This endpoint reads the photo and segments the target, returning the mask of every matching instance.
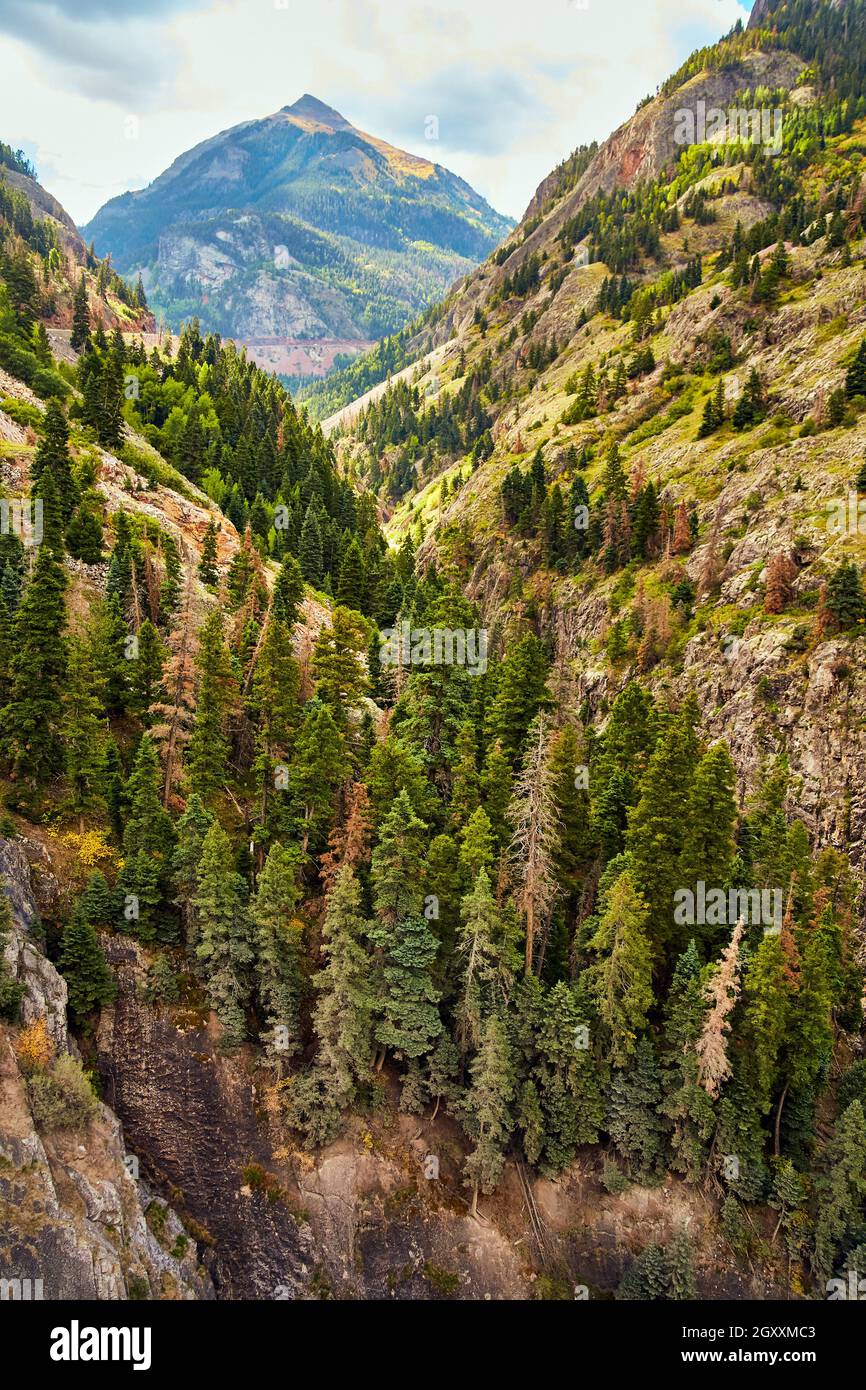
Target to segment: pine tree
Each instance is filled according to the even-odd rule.
[[[477,760],[475,731],[473,725],[467,722],[460,726],[455,746],[455,761],[452,779],[452,792],[449,810],[452,828],[456,832],[462,829],[479,804],[479,778]]]
[[[496,845],[501,851],[510,842],[511,830],[507,817],[513,794],[511,766],[500,741],[496,740],[488,749],[481,774],[480,785],[481,798],[488,816]]]
[[[681,884],[693,889],[700,879],[709,887],[727,888],[735,857],[734,833],[737,821],[736,790],[736,773],[726,745],[718,742],[709,748],[697,765],[687,801],[685,842],[680,855],[679,874]]]
[[[94,928],[81,911],[75,913],[63,933],[59,967],[67,984],[69,1009],[79,1025],[93,1010],[112,1001],[116,992],[115,980],[106,962]]]
[[[465,1185],[472,1190],[471,1215],[476,1217],[479,1192],[488,1194],[494,1190],[501,1176],[505,1160],[505,1150],[514,1125],[512,1107],[516,1090],[514,1067],[506,1028],[501,1019],[493,1014],[486,1023],[482,1045],[470,1067],[471,1083],[462,1103],[461,1112],[465,1126],[475,1145],[464,1166]]]
[[[127,900],[125,911],[132,931],[150,940],[162,925],[161,910],[167,889],[174,838],[173,824],[162,806],[159,760],[152,740],[146,735],[141,738],[127,789],[129,810],[123,837],[124,859],[119,885]]]
[[[300,1043],[300,1006],[304,991],[302,925],[294,915],[301,895],[298,877],[300,855],[296,847],[285,848],[279,844],[273,844],[257,883],[257,889],[251,903],[250,913],[255,933],[256,964],[255,969],[258,993],[266,1016],[266,1028],[261,1036],[270,1057],[288,1057],[298,1050]]]
[[[681,858],[688,844],[689,828],[681,809],[691,794],[697,750],[695,731],[696,707],[690,698],[662,737],[651,756],[643,782],[641,796],[629,819],[626,847],[632,859],[636,884],[650,911],[648,928],[654,947],[666,947],[674,933],[674,893],[682,885]]]
[[[770,614],[779,614],[785,611],[793,596],[793,583],[797,576],[797,568],[788,552],[782,551],[772,555],[766,567],[765,611]]]
[[[391,1047],[399,1059],[419,1058],[428,1053],[442,1029],[438,1008],[439,993],[431,971],[438,951],[438,942],[422,909],[421,869],[425,825],[414,813],[406,791],[401,792],[381,825],[379,841],[373,853],[371,873],[376,920],[370,927],[370,937],[379,952],[375,1037],[383,1052]]]
[[[589,807],[588,792],[581,779],[581,754],[576,730],[569,724],[554,735],[550,743],[549,759],[553,796],[557,810],[559,827],[556,861],[560,890],[567,902],[577,893],[579,868],[587,846]]]
[[[816,1185],[818,1202],[813,1263],[819,1285],[824,1285],[831,1276],[839,1260],[856,1238],[862,1240],[864,1203],[866,1199],[866,1121],[860,1100],[854,1100],[837,1121],[824,1158],[824,1172]]]
[[[662,1078],[651,1039],[644,1037],[638,1041],[632,1061],[628,1068],[616,1070],[612,1081],[607,1120],[607,1129],[617,1149],[640,1182],[651,1180],[664,1170],[666,1157],[666,1123],[660,1111],[663,1095]]]
[[[576,991],[560,980],[549,992],[538,997],[538,1015],[534,1032],[536,1055],[532,1073],[543,1121],[538,1147],[539,1158],[545,1171],[557,1172],[572,1162],[580,1145],[597,1142],[604,1117],[604,1090],[605,1072],[589,1045],[591,1031],[586,1007],[578,1000]],[[525,986],[535,983],[524,979]],[[520,996],[516,1005],[520,1012]]]
[[[202,549],[198,569],[199,577],[206,586],[212,586],[217,584],[219,580],[219,572],[217,564],[217,539],[220,529],[212,518],[208,524],[202,544]]]
[[[544,716],[540,715],[530,730],[526,761],[517,782],[509,814],[514,830],[510,851],[518,882],[517,902],[523,917],[526,931],[525,972],[530,975],[543,958],[543,941],[537,941],[537,935],[543,932],[547,924],[557,888],[555,861],[559,840],[558,820],[549,755],[549,741]]]
[[[677,512],[674,518],[674,533],[670,543],[670,555],[686,555],[694,543],[691,527],[688,523],[688,510],[683,501],[677,508]]]
[[[351,540],[345,551],[340,567],[336,596],[339,605],[359,612],[364,610],[365,575],[363,553],[358,539],[355,535]]]
[[[743,391],[736,404],[732,418],[734,428],[738,430],[749,428],[762,421],[766,413],[766,402],[763,386],[756,368],[753,367]]]
[[[96,494],[88,493],[74,512],[66,530],[66,545],[69,555],[87,564],[93,565],[101,563],[103,558],[103,535],[102,522],[97,506]]]
[[[859,571],[851,560],[844,559],[830,576],[827,586],[826,602],[828,611],[835,624],[842,630],[848,630],[861,623],[866,615],[866,603]]]
[[[854,358],[846,373],[845,392],[849,399],[858,396],[866,397],[866,336],[860,342]]]
[[[785,958],[779,936],[772,934],[764,936],[754,953],[749,958],[744,975],[742,996],[744,1017],[742,1031],[745,1047],[743,1075],[752,1089],[756,1108],[764,1116],[770,1109],[777,1079],[779,1060],[790,1018],[790,989],[787,983]]]
[[[290,632],[298,620],[305,589],[304,578],[297,560],[288,554],[283,561],[274,586],[271,611],[273,617],[283,622]]]
[[[103,874],[97,869],[90,874],[84,890],[76,906],[93,926],[112,927],[117,926],[119,915],[117,893],[110,888]]]
[[[320,630],[313,654],[313,670],[318,698],[329,708],[336,724],[343,730],[347,728],[350,715],[368,689],[364,660],[368,639],[367,626],[357,613],[348,608],[337,606],[332,610],[330,626]]]
[[[732,1071],[728,1053],[728,1037],[730,1030],[730,1016],[740,994],[740,951],[744,930],[743,923],[738,921],[718,964],[714,966],[706,984],[705,997],[709,1006],[696,1047],[699,1082],[711,1099],[718,1098],[723,1084],[730,1078]]]
[[[474,882],[482,869],[491,870],[495,855],[495,843],[489,818],[485,810],[479,806],[472,814],[460,835],[459,864],[463,883],[468,887]]]
[[[350,786],[347,796],[346,816],[342,824],[335,826],[330,835],[328,851],[321,856],[319,863],[320,876],[326,894],[332,890],[338,873],[344,867],[359,868],[369,863],[372,828],[369,796],[366,784],[356,781]]]
[[[184,813],[177,823],[177,843],[171,861],[172,882],[176,895],[173,900],[180,912],[186,946],[190,956],[194,958],[200,935],[198,918],[194,905],[194,900],[198,886],[198,870],[205,838],[215,819],[198,796],[192,795],[189,799]]]
[[[106,724],[100,703],[94,694],[95,678],[89,649],[79,640],[74,638],[69,644],[66,683],[61,730],[65,749],[65,772],[70,786],[69,809],[79,820],[80,832],[84,832],[86,815],[104,808],[103,779]]]
[[[507,652],[500,669],[498,690],[490,712],[489,731],[491,738],[500,740],[503,751],[514,767],[525,745],[530,727],[537,714],[548,707],[551,702],[546,683],[548,665],[542,645],[534,635],[528,634],[522,638]]]
[[[297,739],[294,759],[290,768],[288,790],[299,821],[299,828],[303,838],[303,851],[306,855],[311,842],[317,848],[324,840],[333,818],[337,789],[348,776],[349,766],[344,739],[328,708],[316,700],[310,700],[305,708],[303,721]]]
[[[97,413],[97,435],[100,443],[109,449],[115,449],[121,444],[123,432],[124,376],[124,362],[118,353],[112,349],[104,356],[100,377]]]
[[[481,1046],[485,1022],[492,1014],[503,1014],[519,964],[519,958],[505,930],[502,913],[494,901],[487,872],[482,866],[473,885],[461,904],[461,924],[458,935],[457,954],[459,965],[458,997],[454,1010],[457,1040],[462,1056]]]
[[[130,662],[131,676],[129,684],[130,694],[129,706],[141,716],[145,716],[156,701],[160,689],[166,657],[166,652],[157,629],[147,617],[142,623],[137,634],[137,656]]]
[[[205,835],[193,904],[198,917],[200,933],[196,954],[202,965],[210,1002],[220,1021],[226,1046],[239,1046],[246,1037],[245,1008],[250,996],[251,972],[255,956],[252,939],[252,931],[245,903],[245,883],[233,867],[231,846],[227,836],[218,824],[214,823]]]
[[[56,489],[64,520],[67,525],[78,495],[73,476],[69,450],[69,429],[63,409],[59,401],[51,400],[47,405],[43,426],[44,432],[35,452],[31,473],[31,483],[35,495],[42,495],[41,486],[47,472],[51,474]]]
[[[187,764],[190,782],[194,790],[206,801],[223,785],[229,757],[228,718],[237,701],[236,681],[224,637],[222,616],[216,608],[209,615],[201,628],[196,664],[199,680],[195,723],[189,742]]]
[[[301,533],[299,552],[299,562],[304,579],[315,588],[320,588],[324,577],[323,561],[322,536],[317,517],[312,505],[307,509]]]
[[[698,1041],[702,1034],[708,1006],[700,957],[693,938],[676,964],[666,1004],[664,1036],[668,1051],[668,1071],[661,1108],[673,1124],[671,1138],[672,1166],[692,1181],[698,1181],[706,1159],[706,1149],[715,1127],[715,1117],[711,1099],[699,1082]]]
[[[652,952],[646,932],[651,910],[638,891],[633,873],[625,869],[611,887],[596,933],[589,945],[602,957],[593,968],[593,988],[601,1021],[610,1038],[609,1056],[616,1067],[627,1066],[636,1048],[638,1036],[646,1027],[648,1012],[654,1001],[652,986]]]
[[[86,281],[82,270],[73,300],[73,317],[70,344],[74,351],[81,352],[88,340],[91,328]]]
[[[312,980],[319,994],[312,1021],[319,1048],[311,1071],[295,1079],[290,1094],[289,1117],[303,1132],[311,1145],[328,1142],[338,1133],[340,1113],[354,1102],[358,1084],[368,1078],[373,1058],[372,1000],[369,981],[370,960],[364,946],[367,925],[362,914],[361,890],[351,866],[340,869],[329,898],[322,931],[323,967]]]
[[[26,588],[14,622],[14,650],[11,658],[9,701],[2,714],[3,743],[15,777],[24,775],[34,787],[62,764],[61,724],[63,695],[67,670],[66,615],[64,600],[66,577],[50,546],[44,543],[39,550],[32,577]]]
[[[149,713],[153,720],[151,736],[160,753],[163,766],[162,785],[162,804],[166,808],[179,799],[178,790],[182,775],[181,760],[192,734],[196,704],[194,655],[195,645],[193,626],[193,575],[188,573],[176,621],[168,639],[168,656],[163,670],[162,687],[164,698],[155,702]]]
[[[276,616],[272,609],[252,674],[252,690],[251,709],[257,725],[255,771],[260,788],[259,821],[266,839],[270,831],[269,821],[270,795],[279,768],[287,765],[301,718],[299,695],[300,687],[300,671],[292,650],[291,631],[283,619]]]

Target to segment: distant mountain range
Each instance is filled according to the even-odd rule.
[[[111,254],[113,266],[130,277],[141,273],[150,303],[174,326],[196,314],[206,328],[250,342],[271,368],[293,374],[322,371],[339,352],[351,352],[403,326],[490,253],[513,226],[464,181],[434,162],[411,155],[355,128],[342,115],[311,95],[271,115],[235,126],[185,152],[147,188],[109,200],[82,231],[100,254]]]

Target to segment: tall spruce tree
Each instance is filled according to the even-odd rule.
[[[244,880],[234,869],[231,845],[223,829],[215,822],[205,835],[193,903],[199,922],[199,937],[196,954],[201,963],[210,1002],[221,1024],[225,1046],[239,1046],[247,1036],[245,1009],[250,997],[254,955],[253,934],[248,913]]]
[[[294,915],[302,894],[299,879],[300,854],[297,848],[274,844],[270,850],[250,905],[250,914],[255,934],[255,974],[257,990],[266,1017],[266,1027],[261,1036],[269,1057],[279,1060],[290,1057],[300,1047],[300,1010],[304,989],[302,922]]]

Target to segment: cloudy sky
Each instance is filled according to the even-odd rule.
[[[445,165],[471,182],[498,210],[519,217],[540,180],[577,145],[609,134],[695,47],[713,41],[749,12],[738,0],[0,0],[0,140],[25,149],[37,166],[41,180],[82,224],[112,195],[148,184],[179,154],[201,140],[241,121],[268,114],[310,91],[361,128]]]

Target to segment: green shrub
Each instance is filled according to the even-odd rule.
[[[32,1114],[37,1127],[44,1130],[82,1128],[94,1115],[97,1108],[97,1100],[90,1082],[80,1062],[69,1054],[63,1054],[55,1062],[50,1070],[36,1072],[30,1079],[28,1085]]]

